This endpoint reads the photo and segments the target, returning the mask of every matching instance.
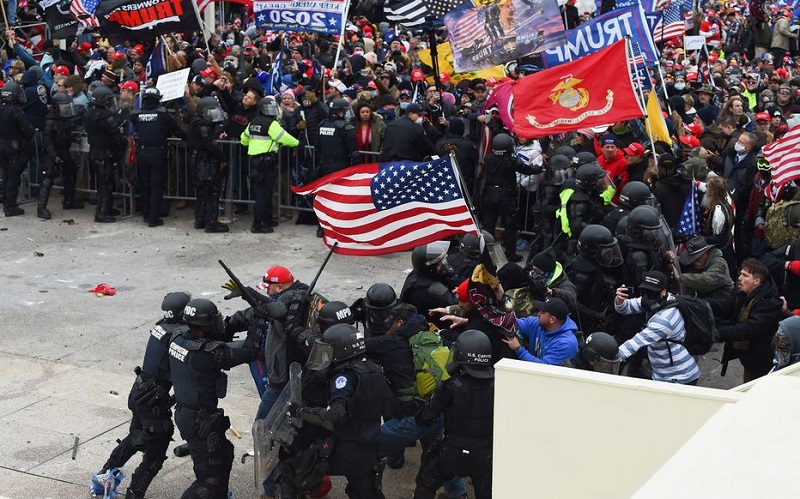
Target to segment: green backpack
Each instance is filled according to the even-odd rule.
[[[789,201],[781,201],[774,204],[768,208],[765,223],[765,238],[767,243],[771,248],[775,249],[800,239],[800,224],[796,221],[800,220],[800,200],[793,200]]]
[[[416,378],[415,383],[418,395],[424,397],[430,396],[441,382],[449,378],[446,366],[450,354],[449,349],[442,344],[441,338],[436,332],[428,331],[421,331],[409,338],[409,343],[412,349]]]

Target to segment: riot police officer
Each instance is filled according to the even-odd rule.
[[[138,451],[144,452],[142,461],[134,473],[125,495],[128,499],[142,499],[166,459],[166,452],[174,432],[169,392],[172,387],[170,372],[169,347],[173,335],[185,333],[188,329],[182,320],[185,307],[191,299],[191,294],[184,292],[172,292],[165,295],[161,306],[163,316],[150,331],[142,366],[135,369],[137,377],[128,397],[128,406],[133,414],[129,433],[112,452],[101,471],[96,474],[91,487],[92,492],[100,496],[104,494],[103,485],[97,481],[98,475],[120,468]]]
[[[137,172],[139,191],[139,202],[144,221],[148,223],[149,227],[156,227],[164,224],[160,216],[160,211],[167,179],[167,139],[171,136],[175,136],[185,139],[186,135],[178,123],[164,108],[160,106],[161,94],[157,87],[146,87],[141,91],[142,108],[132,113],[130,120],[134,130],[137,150]]]
[[[347,101],[341,97],[331,100],[328,117],[320,123],[319,135],[317,143],[317,151],[320,156],[320,168],[319,175],[323,176],[350,166],[352,158],[357,154],[356,135],[356,128],[345,120],[345,115],[349,107]]]
[[[535,253],[551,245],[556,232],[556,213],[561,203],[559,196],[567,180],[573,176],[572,164],[567,156],[560,154],[556,154],[549,160],[545,169],[544,184],[538,191],[538,197],[537,202],[534,206],[534,219],[539,220],[541,224],[540,237],[530,251]]]
[[[0,106],[0,165],[2,169],[2,176],[5,182],[3,195],[4,213],[6,217],[17,216],[24,214],[24,210],[18,206],[17,200],[21,176],[26,164],[27,158],[28,144],[33,138],[35,131],[19,104],[24,102],[24,93],[19,84],[13,81],[8,81],[0,92],[0,98],[3,102]]]
[[[471,276],[476,266],[481,262],[482,248],[486,244],[481,241],[481,237],[472,233],[468,233],[463,235],[459,244],[457,252],[452,253],[448,255],[448,260],[453,269],[453,281],[457,282],[461,282]]]
[[[492,493],[492,436],[494,393],[494,370],[492,364],[492,345],[486,334],[477,330],[466,330],[459,335],[451,348],[452,362],[448,367],[451,377],[440,385],[429,400],[418,413],[417,420],[420,424],[432,424],[440,414],[444,413],[445,436],[443,441],[424,453],[416,481],[415,499],[433,499],[438,488],[447,480],[454,477],[471,476],[476,499],[490,498]]]
[[[567,254],[575,255],[577,248],[577,242],[581,232],[588,225],[602,222],[604,215],[604,203],[601,194],[606,190],[607,182],[607,173],[595,163],[591,163],[580,166],[575,174],[575,189],[565,189],[561,195],[563,211],[558,212],[558,217],[566,217],[568,229],[566,233],[569,237],[567,248]],[[562,229],[565,227],[562,219]]]
[[[390,314],[391,310],[398,302],[396,293],[392,286],[386,283],[377,283],[370,286],[364,298],[357,299],[350,307],[354,315],[356,322],[363,324],[366,336],[370,337],[384,335],[391,325],[391,319]]]
[[[75,200],[77,173],[77,167],[72,158],[70,148],[73,142],[73,136],[74,122],[78,113],[70,95],[65,92],[58,92],[52,96],[52,106],[46,116],[43,137],[43,142],[46,153],[42,163],[42,182],[40,187],[37,210],[37,217],[48,220],[52,217],[47,207],[54,179],[61,175],[63,179],[63,198],[62,207],[66,210],[83,208],[83,203]]]
[[[113,194],[116,183],[117,166],[120,160],[120,155],[125,147],[127,142],[121,131],[114,112],[115,102],[112,90],[104,86],[99,86],[92,93],[92,105],[84,115],[84,124],[90,149],[89,155],[97,186],[97,201],[95,217],[95,222],[104,223],[112,223],[117,220],[113,215]]]
[[[190,158],[190,166],[194,181],[196,192],[196,200],[194,216],[194,229],[204,229],[206,233],[222,233],[230,231],[228,225],[221,223],[217,220],[218,207],[223,176],[221,165],[225,158],[222,146],[216,141],[223,132],[226,119],[219,102],[215,97],[207,96],[200,99],[197,106],[197,111],[191,122],[188,142]]]
[[[537,174],[542,171],[541,165],[527,165],[512,155],[515,146],[513,136],[503,133],[495,136],[492,141],[492,155],[485,157],[485,184],[480,206],[481,220],[481,226],[491,234],[495,231],[498,218],[503,217],[505,228],[503,237],[506,255],[509,261],[514,262],[522,261],[522,257],[516,254],[516,239],[517,231],[516,216],[518,196],[518,184],[516,176],[517,172],[526,175]]]
[[[348,481],[346,492],[349,497],[362,499],[384,499],[381,489],[382,468],[378,463],[378,452],[381,418],[391,419],[392,415],[392,393],[386,383],[383,370],[373,362],[364,357],[366,348],[363,334],[350,324],[337,324],[327,329],[315,343],[306,366],[309,376],[327,380],[329,388],[327,407],[300,407],[292,409],[296,417],[303,421],[323,428],[331,432],[331,445],[317,446],[320,450],[319,461],[327,464],[327,475],[344,475]],[[298,487],[290,470],[281,465],[280,471],[281,499],[297,498]]]
[[[581,233],[578,243],[578,254],[568,267],[567,274],[576,287],[578,312],[577,320],[584,334],[590,334],[602,327],[613,308],[613,301],[616,289],[622,284],[621,266],[623,259],[618,241],[604,225],[593,224],[586,227]]]
[[[299,141],[282,128],[278,119],[278,106],[273,96],[268,96],[261,99],[258,105],[260,114],[253,119],[241,135],[241,143],[248,148],[248,155],[250,162],[250,180],[255,199],[254,215],[251,233],[273,233],[272,200],[279,169],[278,158],[278,150],[280,146],[298,147]]]
[[[259,339],[250,334],[239,347],[222,342],[224,332],[223,319],[216,306],[208,299],[194,299],[189,301],[184,310],[184,320],[188,326],[188,331],[178,332],[173,338],[169,351],[169,360],[175,395],[177,401],[175,420],[181,435],[187,442],[192,460],[196,479],[181,497],[187,499],[226,499],[234,448],[224,435],[230,424],[230,420],[218,406],[218,400],[226,395],[227,377],[222,371],[254,360]]]
[[[584,368],[608,374],[618,374],[620,361],[618,350],[618,345],[614,337],[602,331],[598,331],[593,333],[587,337],[585,347],[581,352],[581,360]]]
[[[658,208],[659,203],[647,184],[639,181],[630,181],[623,186],[619,196],[620,206],[614,209],[607,214],[603,221],[603,225],[607,227],[612,233],[616,232],[617,225],[622,218],[630,214],[630,211],[638,206],[646,204]]]
[[[405,281],[400,294],[400,301],[413,305],[425,315],[430,309],[446,307],[458,303],[451,290],[459,284],[454,281],[452,271],[447,260],[447,251],[449,247],[449,243],[445,241],[439,241],[416,247],[412,252],[412,269]],[[434,322],[438,328],[446,327],[446,323],[444,323],[437,317]]]

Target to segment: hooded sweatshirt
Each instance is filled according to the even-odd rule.
[[[521,347],[514,352],[519,360],[537,363],[555,365],[564,365],[566,361],[575,357],[578,352],[578,345],[575,333],[578,328],[575,322],[568,317],[563,325],[554,331],[548,333],[540,326],[538,317],[526,317],[517,321],[518,331],[521,336],[527,339],[529,348]]]

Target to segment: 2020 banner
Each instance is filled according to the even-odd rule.
[[[316,1],[294,0],[254,1],[254,9],[257,26],[270,30],[300,31],[330,34],[340,34],[346,9],[347,1],[340,0]]]

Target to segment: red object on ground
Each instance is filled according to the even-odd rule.
[[[94,288],[88,291],[99,296],[114,296],[116,293],[116,289],[112,287],[105,283],[100,283]]]

